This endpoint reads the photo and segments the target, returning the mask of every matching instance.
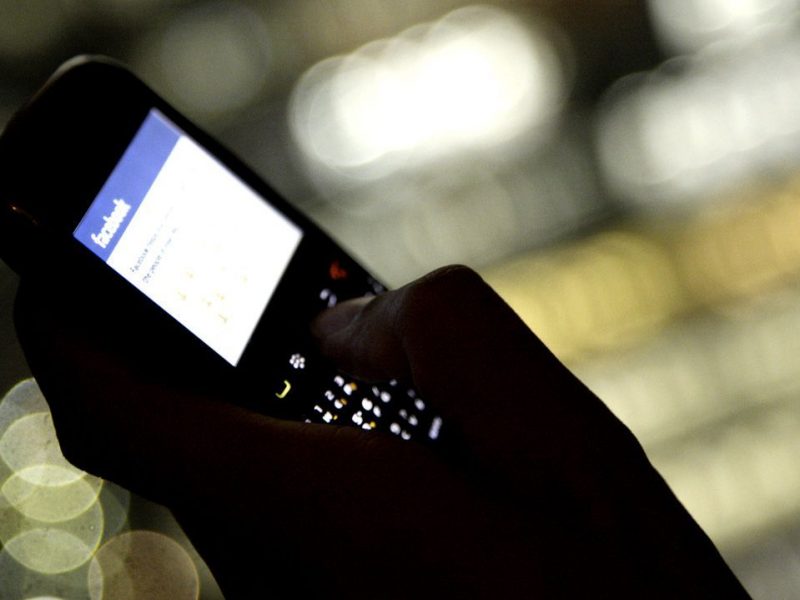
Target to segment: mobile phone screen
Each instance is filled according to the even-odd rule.
[[[303,232],[157,110],[152,109],[75,230],[74,237],[231,364],[238,363],[268,303],[301,240]]]
[[[268,202],[158,110],[151,109],[73,232],[74,238],[231,364],[246,369],[248,347],[276,349],[267,369],[259,362],[258,373],[265,376],[262,393],[278,409],[309,422],[348,424],[365,429],[382,429],[403,438],[439,439],[442,421],[413,390],[393,381],[378,385],[353,379],[319,358],[311,347],[308,333],[278,341],[255,333],[274,294],[281,316],[285,310],[287,319],[310,320],[316,312],[345,298],[382,291],[381,285],[337,253],[308,257],[315,247],[303,244],[304,230]],[[276,291],[288,281],[296,297],[280,298]],[[329,262],[324,277],[316,268]],[[294,267],[299,261],[307,267],[295,273]]]

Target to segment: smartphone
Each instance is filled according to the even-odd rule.
[[[91,303],[110,340],[123,345],[146,377],[159,373],[202,389],[220,388],[249,408],[282,418],[385,431],[407,440],[435,441],[441,438],[442,420],[414,390],[395,381],[379,383],[360,381],[338,370],[318,353],[308,325],[318,313],[344,299],[381,293],[384,287],[325,234],[218,143],[186,119],[123,66],[102,57],[78,57],[64,64],[7,126],[0,140],[0,257],[23,276],[32,269],[64,280],[64,301]]]

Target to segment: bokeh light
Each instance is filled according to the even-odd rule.
[[[133,62],[139,73],[189,114],[205,122],[224,120],[254,102],[265,90],[270,78],[271,61],[270,34],[259,14],[242,3],[210,0],[182,11],[143,42]]]
[[[567,76],[555,46],[546,29],[525,24],[513,15],[486,5],[456,10],[435,23],[416,26],[391,39],[369,43],[350,55],[328,59],[312,67],[297,84],[291,106],[291,123],[297,141],[309,159],[330,168],[362,176],[375,176],[398,168],[402,163],[428,161],[435,157],[478,147],[491,147],[520,134],[545,125],[557,114],[566,93]]]
[[[800,240],[796,227],[800,220],[800,179],[794,178],[772,190],[762,190],[757,203],[746,197],[729,201],[727,205],[711,210],[696,218],[682,233],[676,241],[678,259],[687,287],[699,301],[712,305],[729,302],[733,299],[751,296],[777,288],[795,279],[800,272]]]
[[[22,564],[34,571],[46,574],[62,573],[78,568],[89,560],[98,546],[103,532],[103,511],[99,503],[95,502],[86,510],[74,518],[53,523],[38,520],[24,515],[6,503],[0,504],[0,537],[5,551]]]
[[[52,596],[65,599],[96,598],[157,600],[161,598],[194,600],[199,597],[199,572],[192,555],[174,540],[180,529],[175,524],[172,538],[154,531],[127,531],[130,493],[73,467],[61,455],[46,402],[34,379],[27,379],[14,386],[0,402],[0,553],[0,598],[27,598]],[[212,597],[216,586],[205,569],[203,579]]]
[[[47,574],[64,573],[75,569],[88,561],[100,542],[103,532],[104,511],[97,499],[103,482],[69,465],[60,451],[49,411],[38,387],[33,380],[26,380],[14,387],[0,402],[0,536],[4,551],[31,570]]]
[[[791,170],[800,163],[800,108],[795,100],[800,89],[800,41],[791,27],[772,28],[770,38],[756,43],[742,43],[711,50],[692,58],[666,64],[659,70],[644,76],[634,76],[619,84],[602,109],[598,127],[598,148],[607,181],[616,194],[638,207],[661,209],[673,203],[684,206],[713,199],[716,194],[736,189],[745,182],[761,174]]]
[[[92,600],[110,599],[117,600],[195,600],[199,594],[199,582],[197,570],[189,555],[179,544],[169,537],[152,531],[135,530],[121,534],[111,539],[102,546],[92,560],[89,570],[89,592]]]
[[[38,597],[50,597],[62,600],[83,600],[87,598],[88,594],[86,582],[88,570],[88,562],[79,568],[67,572],[47,574],[31,570],[12,557],[6,550],[1,550],[0,557],[0,598],[11,600],[27,600]]]
[[[8,478],[0,490],[10,505],[25,516],[41,521],[55,523],[74,518],[89,509],[97,500],[102,483],[99,479],[87,476],[64,484],[65,477],[61,467],[47,465],[21,470]],[[34,469],[38,471],[35,478],[30,476],[29,472]]]
[[[477,169],[471,173],[458,178],[441,178],[437,183],[418,190],[424,201],[413,202],[414,210],[407,211],[395,226],[412,258],[426,267],[432,263],[447,264],[461,261],[473,264],[491,259],[508,250],[505,246],[497,243],[498,239],[513,239],[518,232],[518,216],[513,199],[502,183],[488,173]]]
[[[800,390],[797,374],[800,370],[800,346],[794,334],[800,326],[800,297],[795,293],[791,298],[782,293],[774,296],[771,303],[762,298],[758,306],[732,314],[696,317],[684,325],[673,324],[660,336],[632,350],[615,353],[578,366],[581,377],[637,434],[645,444],[662,444],[695,428],[700,429],[742,413],[763,408],[774,402],[783,402],[786,395]]]
[[[684,300],[674,267],[666,248],[654,241],[630,232],[619,231],[607,233],[569,247],[554,251],[549,255],[533,254],[508,261],[503,266],[484,271],[485,278],[509,303],[554,352],[565,360],[574,360],[583,355],[628,345],[651,335],[683,309]]]
[[[668,49],[678,52],[694,51],[712,43],[735,38],[769,35],[765,26],[784,22],[794,16],[798,10],[798,0],[647,0],[656,32]]]
[[[654,462],[671,483],[690,511],[704,526],[710,535],[727,543],[740,542],[763,528],[780,526],[800,513],[800,476],[793,467],[800,449],[800,415],[795,407],[782,406],[765,413],[746,424],[739,422],[725,431],[704,440],[686,444],[683,457],[653,455]]]
[[[85,476],[85,472],[79,470],[70,465],[62,455],[58,444],[50,413],[49,411],[32,413],[15,419],[5,430],[0,438],[0,456],[10,468],[34,484],[53,485],[70,483]]]

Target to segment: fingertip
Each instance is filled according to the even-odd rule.
[[[318,340],[323,341],[346,329],[359,315],[365,306],[373,300],[373,297],[363,297],[340,303],[333,307],[325,310],[314,319],[311,324],[311,332]]]

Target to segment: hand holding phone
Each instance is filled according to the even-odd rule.
[[[171,506],[229,598],[280,597],[701,597],[747,597],[714,548],[661,480],[630,433],[544,347],[501,300],[473,272],[451,267],[366,303],[337,305],[315,327],[325,353],[358,375],[410,378],[463,433],[463,444],[450,453],[373,432],[274,419],[225,401],[225,391],[177,389],[131,371],[122,345],[97,348],[92,313],[50,304],[51,279],[23,278],[16,315],[21,338],[51,407],[65,455],[78,465]]]

